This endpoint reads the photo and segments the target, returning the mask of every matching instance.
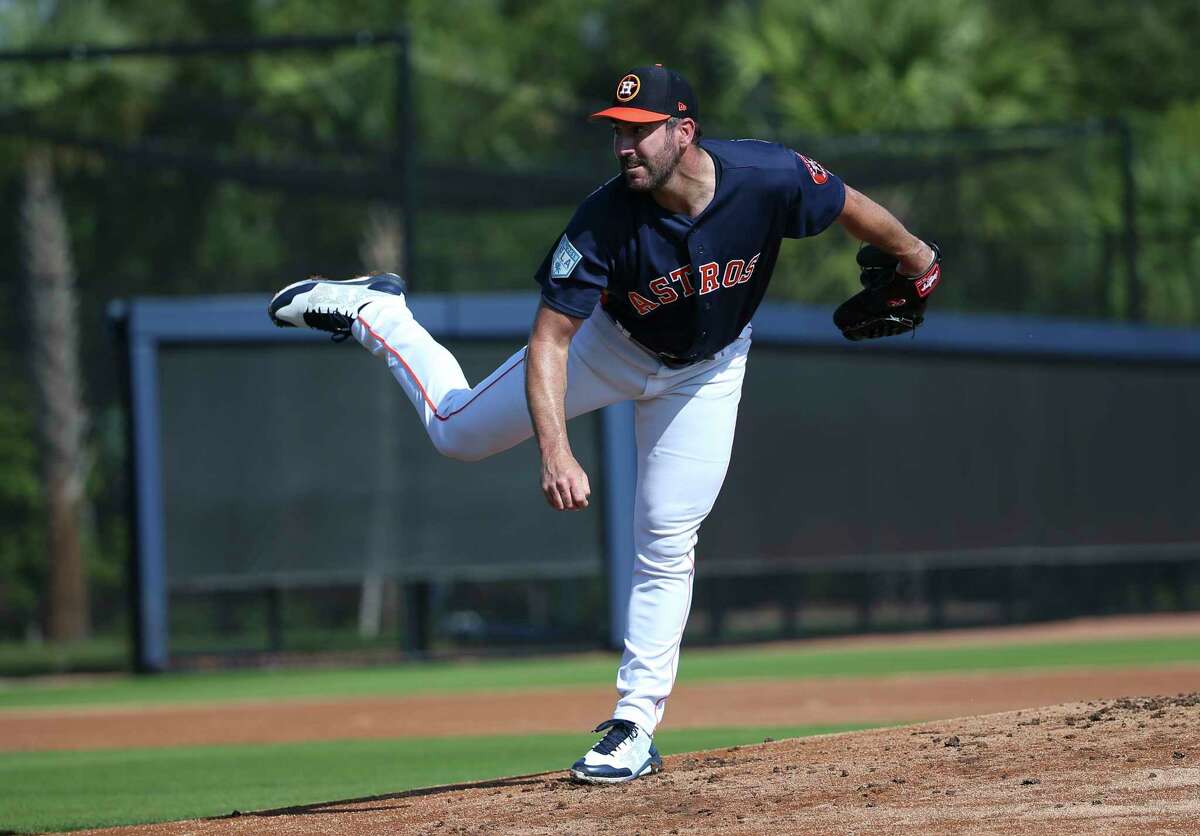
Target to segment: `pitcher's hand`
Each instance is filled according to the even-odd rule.
[[[572,454],[567,452],[543,459],[542,468],[541,487],[549,505],[557,510],[580,510],[587,507],[590,494],[590,488],[587,475]]]

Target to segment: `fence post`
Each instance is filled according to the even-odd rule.
[[[127,351],[128,399],[132,441],[129,449],[134,495],[133,564],[131,574],[137,601],[135,611],[134,668],[140,672],[159,672],[167,669],[169,661],[168,628],[168,597],[165,556],[165,513],[163,507],[161,460],[162,442],[159,423],[158,348],[155,336],[141,333],[137,303],[115,303],[109,307],[109,317],[121,330]]]
[[[405,650],[409,655],[419,658],[428,655],[431,649],[433,632],[432,586],[429,581],[414,580],[404,585],[406,627],[405,634]]]
[[[403,240],[402,244],[403,274],[411,289],[416,272],[415,255],[416,225],[415,220],[418,141],[416,135],[416,117],[413,95],[411,49],[411,36],[407,27],[400,31],[395,51],[396,160],[394,164],[401,179],[402,198],[401,217]]]
[[[1127,319],[1138,321],[1145,319],[1144,301],[1138,271],[1138,237],[1136,221],[1137,209],[1137,200],[1132,129],[1126,119],[1116,118],[1111,123],[1118,140],[1122,181],[1122,210],[1127,290],[1126,309]]]

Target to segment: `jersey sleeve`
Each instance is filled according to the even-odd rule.
[[[535,275],[536,280],[542,289],[542,300],[548,307],[573,317],[584,318],[590,316],[608,282],[611,259],[604,244],[603,219],[597,216],[596,206],[586,201],[576,212],[565,230],[548,253]]]
[[[784,235],[791,238],[801,238],[816,235],[828,227],[842,212],[845,199],[845,187],[841,179],[823,167],[820,163],[797,152],[791,152],[794,158],[795,171],[794,186]]]

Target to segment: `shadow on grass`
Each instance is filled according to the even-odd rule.
[[[260,811],[245,812],[235,811],[228,815],[213,817],[208,820],[219,820],[243,817],[271,817],[292,815],[335,814],[394,810],[395,806],[357,807],[347,810],[346,805],[356,805],[374,802],[396,801],[404,799],[435,795],[469,789],[484,789],[526,786],[543,783],[548,780],[570,783],[569,779],[562,776],[561,770],[482,781],[475,781],[413,789],[401,792],[286,807]]]

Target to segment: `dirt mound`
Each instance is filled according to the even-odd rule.
[[[1172,697],[1143,697],[1078,703],[865,732],[780,741],[666,758],[665,773],[613,788],[575,785],[556,773],[231,816],[225,818],[104,831],[135,834],[330,833],[359,834],[574,834],[803,833],[807,834],[984,833],[1194,834],[1200,831],[1200,692]]]

